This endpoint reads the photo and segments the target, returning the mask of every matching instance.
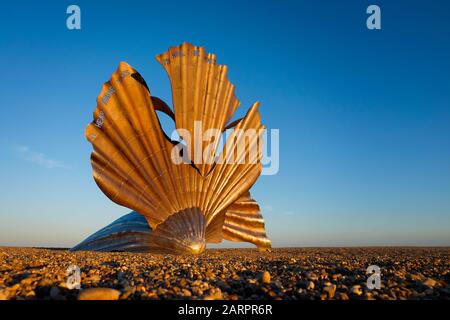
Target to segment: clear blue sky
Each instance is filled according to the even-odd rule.
[[[277,175],[261,177],[253,189],[253,196],[261,205],[269,235],[276,246],[415,245],[450,245],[450,1],[147,1],[110,1],[34,1],[3,4],[0,13],[0,245],[72,246],[94,231],[130,211],[111,202],[93,182],[89,160],[91,147],[82,134],[91,118],[102,83],[108,80],[120,61],[126,61],[142,74],[154,95],[171,102],[170,86],[166,73],[153,57],[186,40],[218,55],[218,63],[229,65],[229,78],[236,86],[242,113],[256,100],[261,101],[262,120],[267,127],[280,129],[280,170]],[[71,4],[80,5],[82,13],[82,30],[70,32],[66,27],[66,7]],[[379,4],[382,14],[382,31],[369,31],[365,26],[368,4]]]

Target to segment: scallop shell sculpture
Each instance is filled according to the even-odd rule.
[[[156,57],[169,75],[172,91],[173,110],[159,98],[152,96],[146,83],[139,73],[126,63],[122,62],[109,81],[105,83],[98,98],[93,122],[86,128],[85,135],[94,147],[91,157],[94,179],[99,187],[113,202],[135,210],[95,233],[71,250],[127,251],[178,253],[202,253],[207,243],[217,243],[225,240],[251,242],[262,250],[269,250],[272,244],[266,235],[264,223],[258,204],[251,198],[249,191],[261,173],[261,148],[253,148],[260,144],[263,131],[258,110],[258,103],[254,104],[243,118],[230,122],[240,102],[234,95],[234,87],[227,78],[227,66],[216,64],[216,55],[206,53],[204,48],[185,43],[173,48]],[[177,130],[185,144],[173,141],[163,132],[156,111],[163,112],[173,119]],[[200,122],[202,133],[214,128],[221,133],[228,129],[232,130],[223,147],[219,151],[219,138],[208,142],[194,135]],[[234,156],[234,161],[195,161],[198,155],[208,155],[205,160],[229,159]],[[174,149],[186,160],[180,163],[173,160]],[[254,130],[257,134],[245,135],[246,130]],[[248,148],[236,148],[240,143]]]

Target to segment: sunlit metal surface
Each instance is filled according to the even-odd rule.
[[[253,105],[241,120],[230,122],[239,104],[234,94],[234,86],[227,80],[227,66],[217,64],[215,55],[206,53],[204,48],[185,43],[157,56],[157,60],[163,65],[171,81],[173,110],[162,100],[152,96],[148,87],[141,75],[126,63],[121,62],[117,70],[103,87],[98,99],[93,122],[86,127],[85,135],[94,147],[91,157],[94,179],[102,191],[114,202],[132,209],[144,216],[150,229],[136,237],[135,246],[118,244],[130,240],[130,231],[110,234],[111,244],[102,246],[114,250],[139,248],[143,251],[185,253],[202,253],[207,242],[219,242],[223,239],[252,242],[261,249],[270,249],[270,242],[265,233],[264,222],[256,202],[250,198],[249,190],[261,173],[261,150],[251,151],[261,142],[262,128],[257,102]],[[243,143],[247,148],[237,151],[236,157],[245,162],[201,163],[194,161],[199,153],[203,155],[207,147],[211,148],[211,143],[185,138],[186,132],[195,137],[195,122],[201,122],[203,132],[209,129],[217,129],[221,132],[230,127],[234,128],[222,150],[218,150],[219,141],[212,142],[213,151],[219,151],[224,160],[236,153],[232,143]],[[187,145],[187,157],[191,163],[175,164],[170,156],[176,143],[168,138],[162,129],[156,111],[164,112],[174,119],[177,130]],[[87,240],[85,245],[73,248],[81,250],[103,250]],[[257,134],[248,137],[238,132],[254,129]],[[200,146],[200,150],[196,150],[195,146]]]

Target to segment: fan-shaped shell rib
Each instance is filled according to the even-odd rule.
[[[112,201],[141,213],[153,231],[150,236],[155,251],[163,251],[163,247],[177,252],[193,250],[191,245],[175,226],[187,225],[206,241],[216,242],[221,240],[222,225],[226,219],[227,209],[251,188],[261,173],[261,155],[260,140],[264,128],[261,124],[257,102],[250,108],[244,118],[230,125],[234,128],[220,153],[221,161],[204,166],[190,163],[177,164],[172,159],[174,143],[164,134],[155,110],[163,111],[175,120],[177,129],[193,130],[193,122],[202,120],[203,130],[214,128],[222,132],[240,102],[234,97],[234,88],[226,78],[226,66],[215,65],[215,56],[204,52],[203,48],[184,44],[158,57],[168,73],[172,83],[174,111],[162,100],[152,96],[147,85],[139,73],[126,63],[122,62],[109,81],[105,83],[98,98],[93,122],[86,128],[85,135],[94,147],[91,157],[94,178],[99,187]]]
[[[271,242],[266,235],[264,219],[260,213],[260,208],[256,201],[252,199],[249,192],[248,192],[232,205],[228,209],[225,215],[225,220],[223,226],[223,236],[225,240],[244,242],[250,242],[256,245],[259,249],[268,250],[271,248]]]
[[[206,225],[205,218],[201,211],[197,208],[189,208],[174,214],[157,227],[155,231],[150,234],[151,252],[170,253],[200,253],[204,251],[206,246],[205,235]]]
[[[219,221],[210,225],[207,232],[205,228],[205,222],[202,214],[194,207],[183,212],[174,214],[170,217],[153,232],[149,226],[145,218],[137,212],[132,212],[116,220],[107,226],[99,230],[71,249],[73,251],[91,250],[98,251],[119,251],[173,253],[198,253],[204,250],[206,243],[219,242],[223,239],[234,241],[242,241],[254,243],[259,249],[266,250],[270,249],[271,243],[265,232],[263,219],[259,212],[259,206],[251,197],[248,192],[219,216]]]
[[[200,253],[204,251],[206,245],[205,238],[205,222],[203,214],[196,208],[190,208],[171,216],[154,230],[150,228],[144,216],[134,211],[116,220],[107,226],[99,230],[71,249],[71,251],[86,251],[90,250],[99,251],[119,251],[142,252],[167,253]]]
[[[203,47],[194,46],[188,43],[184,43],[179,46],[170,48],[167,52],[157,56],[157,60],[163,65],[170,78],[172,90],[172,100],[175,112],[176,128],[187,130],[192,138],[195,133],[195,121],[201,122],[203,132],[212,129],[224,130],[226,124],[231,118],[240,103],[234,93],[234,85],[230,83],[227,77],[228,66],[216,64],[216,55],[205,52]],[[198,164],[198,159],[202,157],[205,149],[209,143],[208,141],[200,142],[201,150],[195,150],[195,141],[191,139],[187,141],[190,159],[194,160],[202,175],[208,175],[213,165],[203,162]],[[219,141],[213,141],[213,150],[217,149]]]

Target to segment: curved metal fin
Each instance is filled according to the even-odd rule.
[[[239,241],[250,242],[256,245],[260,250],[270,250],[271,246],[271,242],[268,238],[265,231],[265,225],[264,220],[260,212],[259,206],[255,200],[251,198],[249,191],[241,197],[241,198],[228,208],[225,215],[225,221],[223,227],[223,235],[224,239],[232,241]]]
[[[116,220],[110,224],[96,232],[77,245],[70,249],[72,251],[101,251],[105,252],[114,251],[144,252],[148,252],[151,248],[149,236],[152,232],[144,216],[134,211]]]

